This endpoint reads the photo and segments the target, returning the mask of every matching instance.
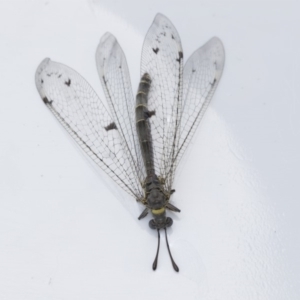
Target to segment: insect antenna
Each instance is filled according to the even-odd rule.
[[[158,257],[160,245],[160,233],[159,229],[157,229],[158,235],[158,244],[156,256],[152,266],[153,270],[156,270],[157,267]]]
[[[169,245],[167,235],[167,231],[165,226],[164,230],[165,228],[165,234],[167,246],[169,254],[173,267],[176,272],[179,272],[179,268],[175,262],[171,254],[170,248]]]

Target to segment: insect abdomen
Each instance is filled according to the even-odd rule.
[[[139,137],[139,141],[144,162],[147,172],[147,176],[155,173],[154,167],[153,150],[151,132],[150,123],[148,119],[156,113],[148,110],[148,94],[150,89],[151,81],[150,77],[146,72],[142,77],[139,86],[136,98],[136,124],[137,132]]]

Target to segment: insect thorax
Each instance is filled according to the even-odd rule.
[[[157,211],[157,214],[164,208],[167,203],[168,199],[165,192],[163,182],[154,174],[146,177],[143,187],[145,192],[145,204],[152,212],[152,210]]]

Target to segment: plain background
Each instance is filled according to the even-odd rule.
[[[1,59],[0,120],[0,298],[6,300],[56,300],[137,299],[268,300],[300,300],[299,170],[300,166],[300,106],[299,97],[300,67],[299,14],[300,6],[298,1],[179,1],[151,0],[83,1],[36,0],[32,1],[0,1]],[[101,36],[108,30],[116,36],[126,55],[135,92],[138,84],[140,57],[143,39],[157,11],[170,18],[180,34],[186,59],[196,49],[213,36],[218,36],[224,43],[226,54],[225,70],[219,86],[177,175],[173,202],[183,211],[174,217],[174,224],[169,233],[170,246],[181,271],[177,274],[172,269],[164,239],[162,239],[158,270],[154,273],[150,267],[155,255],[157,241],[156,234],[148,228],[148,219],[138,222],[137,217],[143,208],[121,192],[94,166],[83,155],[44,106],[35,88],[34,79],[35,69],[45,56],[70,66],[82,74],[104,100],[95,65],[95,51]]]

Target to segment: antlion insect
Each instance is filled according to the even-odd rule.
[[[221,41],[215,37],[210,40],[203,46],[194,52],[183,68],[183,52],[179,35],[171,22],[161,14],[157,14],[146,36],[143,47],[141,65],[141,79],[135,101],[132,91],[127,63],[124,54],[115,37],[108,32],[102,37],[96,52],[96,62],[101,83],[106,95],[109,112],[89,84],[76,72],[70,68],[47,58],[42,61],[37,70],[35,77],[37,89],[44,103],[89,157],[99,166],[121,187],[145,207],[138,219],[144,218],[150,211],[153,217],[149,223],[150,228],[157,230],[158,238],[157,252],[153,264],[153,271],[157,268],[160,240],[160,230],[164,229],[168,251],[175,271],[180,271],[171,254],[167,236],[167,229],[174,221],[166,215],[166,210],[181,212],[178,208],[171,204],[171,196],[175,191],[172,187],[176,168],[194,133],[211,99],[220,79],[224,64],[224,49]]]

